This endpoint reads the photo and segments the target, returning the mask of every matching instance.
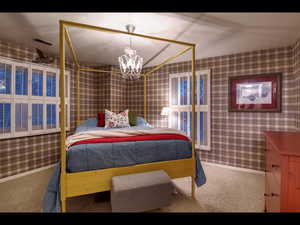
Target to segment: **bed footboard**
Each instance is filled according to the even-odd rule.
[[[184,159],[167,161],[150,163],[144,164],[140,164],[132,166],[125,167],[121,167],[105,169],[89,171],[73,173],[67,173],[66,180],[66,197],[71,197],[94,193],[99,192],[107,191],[111,189],[111,178],[114,176],[123,175],[133,173],[139,173],[156,170],[164,170],[172,178],[189,177],[187,176],[195,177],[195,161],[192,157],[187,159]],[[194,191],[192,186],[192,195]],[[194,185],[194,182],[191,183]]]

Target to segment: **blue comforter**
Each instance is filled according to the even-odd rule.
[[[158,140],[156,141],[138,141],[122,142],[106,143],[84,144],[72,146],[67,152],[67,171],[70,173],[75,172],[95,170],[109,168],[120,167],[153,162],[164,161],[188,158],[191,158],[191,151],[192,147],[190,141],[180,140]],[[60,162],[55,167],[53,175],[49,182],[46,192],[44,196],[43,207],[43,212],[60,212],[60,194],[59,190],[60,180]],[[206,182],[206,179],[200,160],[198,153],[196,156],[196,183],[198,187],[202,185]],[[89,126],[87,122],[77,128],[76,132],[94,129],[104,129],[93,126]],[[151,129],[150,126],[139,125],[136,127],[131,127],[126,129]]]

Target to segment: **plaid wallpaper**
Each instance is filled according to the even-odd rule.
[[[211,111],[212,109],[211,118],[211,136],[212,142],[210,151],[200,151],[201,159],[205,161],[233,166],[259,170],[264,170],[264,154],[265,142],[262,130],[291,130],[295,129],[296,115],[299,109],[297,111],[297,94],[293,70],[293,47],[284,47],[236,54],[197,60],[196,65],[196,70],[211,69]],[[283,72],[282,87],[282,113],[259,113],[237,112],[228,112],[227,103],[228,76],[235,76],[268,73],[273,72]],[[160,115],[162,107],[168,105],[168,77],[170,73],[177,73],[191,71],[191,62],[181,62],[167,65],[151,75],[148,84],[148,118],[149,122],[156,126],[168,126],[168,120]],[[142,103],[143,95],[140,91],[137,96],[131,96],[133,102]]]
[[[99,103],[98,108],[99,112],[102,111],[104,112],[104,109],[110,107],[110,74],[108,73],[98,73],[98,105]],[[111,68],[111,66],[106,66],[104,67],[100,67],[97,69],[107,70],[108,72]]]
[[[119,77],[121,76],[111,73],[98,73],[98,83],[97,81],[99,91],[98,96],[99,107],[98,109],[99,113],[100,111],[104,112],[105,109],[108,109],[117,112],[125,110],[127,106],[127,98],[128,94],[127,87],[127,81]],[[105,70],[110,71],[119,71],[119,68],[115,66],[103,66],[97,68]]]
[[[140,79],[136,80],[127,80],[126,89],[127,87],[127,95],[126,100],[127,108],[131,111],[135,112],[137,115],[142,116],[144,115],[144,81],[143,79]]]
[[[207,152],[201,150],[201,156],[203,160],[216,163],[258,170],[265,170],[265,151],[265,138],[261,132],[265,130],[293,130],[295,127],[296,94],[294,89],[293,62],[293,54],[292,47],[280,48],[257,51],[207,59],[200,62],[200,68],[212,68],[212,140],[211,151]],[[235,76],[268,73],[272,72],[282,72],[282,113],[262,113],[240,112],[228,112],[227,100],[228,76]]]
[[[297,96],[297,103],[296,124],[296,128],[299,129],[300,129],[300,39],[294,46],[293,51],[294,49],[294,69],[295,81]]]
[[[125,110],[127,107],[127,88],[126,83],[127,85],[127,80],[121,78],[121,75],[117,74],[111,74],[110,77],[110,107],[109,107],[111,111],[118,112]],[[114,71],[119,72],[119,67],[113,66],[111,66],[111,71]]]
[[[260,170],[264,170],[264,139],[261,130],[291,130],[300,125],[300,114],[299,110],[300,104],[300,75],[299,62],[300,41],[295,46],[250,52],[198,60],[196,64],[196,69],[211,69],[212,75],[212,148],[209,152],[201,151],[201,157],[203,161],[213,162],[228,165]],[[127,108],[141,115],[143,114],[143,79],[133,81],[121,79],[115,75],[107,73],[81,72],[80,80],[81,94],[81,120],[96,116],[97,112],[102,111],[107,108],[117,112]],[[270,72],[283,72],[282,113],[239,113],[227,111],[227,78],[231,76],[265,73]],[[0,178],[13,175],[52,164],[59,160],[60,151],[59,146],[59,133],[52,134],[3,140],[0,141]],[[148,82],[148,121],[156,126],[168,126],[167,118],[160,116],[161,107],[168,105],[168,77],[170,73],[191,71],[191,62],[183,62],[166,65],[152,74]],[[0,41],[0,55],[25,61],[31,61],[36,55],[34,50]],[[75,104],[75,81],[74,64],[67,62],[67,67],[71,72],[71,133],[74,129],[76,111]],[[119,70],[114,66],[98,66],[98,68],[109,70]],[[58,67],[58,59],[52,65]],[[85,65],[95,67],[98,65]],[[152,69],[147,67],[145,71]]]
[[[105,108],[117,112],[122,111],[128,108],[131,111],[135,112],[140,115],[143,115],[144,111],[144,103],[143,98],[135,97],[143,95],[143,81],[142,79],[135,81],[128,80],[126,79],[122,79],[119,74],[105,73],[100,73],[99,82],[99,104],[100,102],[99,110],[103,112]],[[100,67],[101,69],[120,72],[119,67],[115,66],[108,66],[104,67]]]
[[[83,120],[96,116],[99,110],[100,105],[99,102],[99,97],[98,99],[100,89],[99,88],[99,79],[102,74],[98,74],[94,72],[91,72],[81,71],[80,76],[80,119]],[[74,86],[71,91],[73,94],[72,99],[74,100],[72,106],[74,108],[73,112],[75,116],[75,109],[76,105],[75,98],[75,76],[73,80]],[[75,118],[73,120],[75,123]]]
[[[51,134],[17,138],[12,139],[0,140],[0,179],[9,176],[24,172],[52,164],[58,161],[60,156],[60,134],[58,133]],[[82,72],[80,79],[81,93],[81,119],[84,119],[94,117],[98,110],[98,90],[99,92],[98,83],[99,83],[98,74],[91,72]],[[21,60],[25,62],[31,62],[36,56],[35,50],[18,45],[0,41],[0,56]],[[74,64],[67,62],[66,67],[71,73],[70,87],[71,93],[71,108],[70,112],[71,126],[71,134],[75,127],[75,117],[76,113],[75,102],[75,81]],[[59,64],[58,57],[51,66],[58,67]]]

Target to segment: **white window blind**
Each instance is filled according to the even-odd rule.
[[[184,131],[190,137],[192,137],[192,76],[191,71],[187,73],[182,73],[170,74],[169,79],[169,100],[171,112],[169,116],[169,127],[175,128]],[[210,70],[204,70],[202,71],[196,71],[195,88],[195,126],[196,148],[203,150],[210,150]]]
[[[0,139],[43,134],[57,132],[59,131],[59,106],[60,102],[59,93],[59,69],[32,63],[25,63],[15,60],[0,57]],[[65,75],[66,91],[65,95],[66,107],[66,118],[67,130],[70,130],[70,101],[69,97],[70,87],[70,72],[66,70]]]

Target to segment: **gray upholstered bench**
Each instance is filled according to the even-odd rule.
[[[165,171],[161,170],[148,172],[118,176],[112,177],[111,202],[112,212],[141,212],[155,209],[160,208],[167,205],[171,203],[172,195],[174,188],[173,184],[171,180]]]

